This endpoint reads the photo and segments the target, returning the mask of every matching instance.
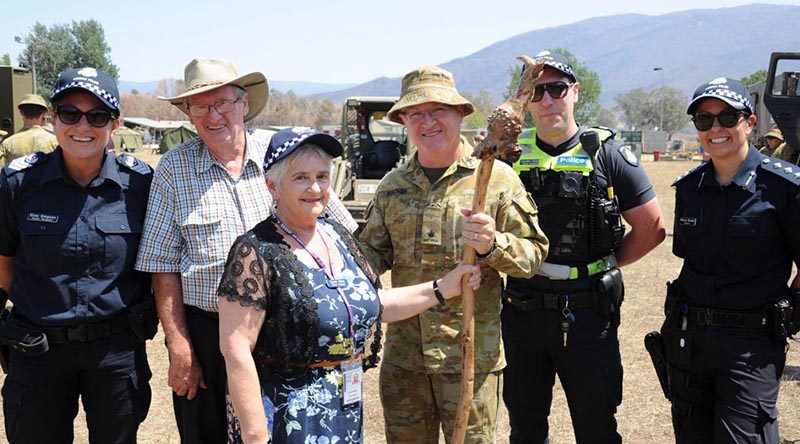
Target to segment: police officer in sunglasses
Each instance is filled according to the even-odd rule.
[[[624,290],[620,267],[638,260],[661,242],[665,236],[663,217],[652,186],[636,157],[628,149],[613,142],[614,132],[605,128],[586,128],[575,121],[574,109],[579,97],[580,84],[568,59],[560,54],[543,51],[534,57],[545,65],[528,108],[536,127],[523,130],[518,140],[523,152],[513,166],[538,205],[541,226],[551,244],[547,258],[532,279],[508,278],[502,314],[503,337],[508,364],[504,371],[504,400],[509,413],[511,428],[510,443],[540,443],[548,441],[548,417],[552,401],[552,389],[556,373],[565,389],[577,443],[621,443],[614,414],[622,396],[622,370],[617,333]],[[626,235],[622,219],[631,227]]]
[[[679,276],[668,287],[665,321],[661,331],[668,364],[669,384],[667,391],[672,403],[673,425],[677,443],[731,443],[750,442],[779,443],[776,402],[785,361],[786,337],[797,332],[800,315],[796,309],[796,296],[800,282],[796,275],[788,286],[793,263],[800,264],[800,203],[800,169],[789,163],[760,154],[747,140],[756,122],[753,105],[743,84],[735,79],[720,77],[702,85],[696,90],[688,108],[700,140],[712,160],[690,171],[675,181],[676,196],[673,253],[684,260]]]
[[[55,111],[54,128],[59,146],[51,153],[36,153],[15,160],[0,172],[0,285],[14,304],[10,312],[4,312],[0,324],[0,343],[9,358],[2,393],[6,435],[9,443],[64,443],[73,441],[73,426],[80,396],[85,411],[90,443],[135,443],[139,425],[144,419],[150,406],[150,373],[144,343],[155,334],[157,323],[149,276],[134,269],[152,175],[150,166],[126,154],[118,156],[104,149],[120,123],[120,102],[116,82],[105,72],[87,67],[63,72],[57,80],[51,101]]]

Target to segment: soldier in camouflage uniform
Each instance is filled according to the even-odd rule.
[[[800,151],[789,146],[786,142],[780,130],[774,125],[773,127],[765,136],[765,138],[769,144],[770,139],[777,140],[777,145],[774,149],[771,154],[764,153],[763,148],[761,152],[783,161],[790,162],[795,165],[800,165]]]
[[[785,141],[781,131],[777,126],[778,125],[773,125],[770,130],[770,131],[765,134],[764,138],[766,145],[759,150],[759,152],[765,155],[769,156],[773,156],[775,152]]]
[[[393,287],[414,284],[437,278],[460,262],[464,244],[476,249],[484,281],[475,296],[475,388],[467,432],[467,442],[494,442],[501,384],[501,371],[505,366],[499,318],[502,288],[500,272],[519,277],[530,277],[547,254],[547,240],[538,225],[536,206],[511,168],[500,162],[495,162],[489,186],[486,213],[469,215],[475,188],[474,173],[480,162],[471,156],[473,148],[458,132],[464,116],[473,112],[473,105],[457,93],[452,75],[439,67],[422,67],[406,75],[402,83],[402,96],[389,113],[390,120],[405,124],[418,150],[409,162],[390,172],[382,181],[368,210],[367,223],[360,236],[363,249],[380,273],[391,268]],[[448,443],[452,434],[460,392],[461,352],[460,339],[462,308],[459,299],[428,310],[419,315],[388,327],[383,364],[381,368],[380,392],[386,425],[386,438],[389,443],[438,443],[440,423]]]
[[[19,104],[18,109],[23,118],[23,128],[15,134],[3,140],[0,146],[0,168],[15,159],[39,151],[47,153],[53,151],[57,145],[56,136],[43,128],[48,107],[46,101],[40,96],[33,94],[25,94]]]

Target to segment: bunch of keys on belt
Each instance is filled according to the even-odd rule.
[[[560,325],[563,336],[563,346],[566,347],[567,345],[568,334],[572,323],[575,321],[575,317],[569,308],[569,295],[565,295],[565,306],[562,312],[563,319]]]

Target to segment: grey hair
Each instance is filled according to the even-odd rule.
[[[279,188],[285,175],[292,167],[309,159],[315,154],[322,158],[328,165],[329,171],[331,170],[333,157],[316,144],[306,143],[299,146],[296,150],[273,165],[265,172],[265,178],[274,181]]]

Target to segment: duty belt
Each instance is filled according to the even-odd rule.
[[[756,329],[760,329],[769,327],[769,316],[764,313],[749,313],[729,311],[698,307],[688,307],[686,314],[687,320],[694,322],[701,326],[728,327],[735,328]]]
[[[595,304],[593,293],[587,290],[572,293],[570,292],[538,292],[528,299],[522,299],[511,296],[506,296],[506,301],[523,311],[527,312],[537,310],[564,310],[567,300],[569,300],[569,309],[594,308]]]
[[[537,275],[543,276],[553,280],[570,280],[588,277],[608,270],[617,266],[617,260],[613,254],[585,265],[581,265],[572,267],[565,265],[556,264],[547,262],[543,262],[536,271]]]
[[[131,327],[127,317],[124,313],[106,320],[98,322],[80,324],[63,327],[55,327],[41,326],[42,330],[45,332],[49,344],[60,344],[72,342],[88,342],[107,337],[127,330]]]

